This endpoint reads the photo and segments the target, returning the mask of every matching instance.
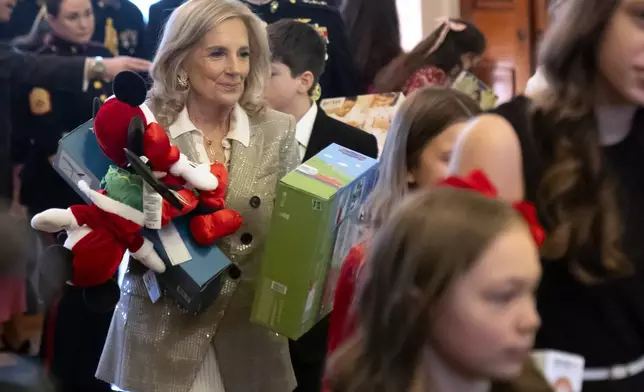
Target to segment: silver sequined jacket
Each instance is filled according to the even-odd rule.
[[[227,277],[220,296],[215,303],[198,315],[183,313],[170,298],[162,298],[153,304],[147,295],[141,275],[129,270],[124,279],[121,298],[114,315],[97,372],[97,377],[132,392],[188,392],[210,343],[214,343],[219,368],[226,392],[291,392],[296,386],[286,340],[262,327],[251,324],[249,320],[256,280],[264,242],[269,226],[278,180],[298,165],[299,161],[295,131],[294,117],[270,110],[254,116],[247,116],[250,135],[248,147],[232,139],[229,169],[229,185],[226,198],[227,206],[241,213],[245,222],[239,231],[221,242],[220,247],[242,270],[241,278],[235,281]],[[173,143],[194,162],[201,161],[193,133],[185,133],[173,139]]]

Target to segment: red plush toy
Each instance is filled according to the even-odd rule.
[[[114,80],[113,87],[115,96],[108,99],[101,107],[94,118],[94,131],[100,147],[105,154],[119,166],[124,167],[129,163],[125,148],[144,158],[152,172],[161,174],[160,181],[183,199],[183,207],[180,211],[163,198],[161,218],[161,226],[165,226],[172,218],[192,212],[194,216],[190,219],[190,229],[196,242],[203,246],[211,246],[216,239],[233,234],[242,225],[242,217],[235,211],[226,209],[224,201],[227,183],[227,168],[222,164],[202,165],[191,164],[176,146],[172,146],[164,128],[157,123],[149,107],[145,104],[146,88],[144,80],[137,74],[130,71],[119,73]],[[136,121],[137,117],[144,121]],[[135,132],[139,126],[141,131]]]
[[[99,146],[105,155],[121,168],[128,165],[125,148],[146,159],[148,165],[154,173],[164,173],[161,181],[177,193],[183,200],[183,207],[180,211],[164,199],[162,207],[162,226],[166,224],[174,217],[188,213],[196,207],[198,201],[192,189],[210,191],[216,190],[219,185],[217,179],[210,171],[209,165],[194,165],[177,148],[171,144],[164,128],[157,123],[149,107],[145,104],[146,88],[144,80],[137,74],[130,71],[119,73],[113,82],[114,96],[108,98],[95,115],[94,122],[94,131]],[[143,130],[138,134],[130,132],[130,125],[137,116],[142,122]]]
[[[243,222],[241,215],[234,210],[226,209],[224,200],[228,178],[227,169],[222,163],[213,163],[210,167],[213,175],[218,179],[219,187],[213,191],[201,191],[199,194],[199,203],[194,212],[195,216],[190,219],[190,230],[196,242],[203,246],[207,246],[212,245],[215,240],[235,233],[241,226]]]
[[[159,273],[165,272],[166,267],[154,249],[153,244],[139,233],[143,226],[144,216],[143,212],[110,198],[104,191],[92,191],[84,181],[80,181],[78,187],[92,201],[92,205],[75,205],[67,209],[50,209],[33,216],[31,223],[32,227],[43,232],[56,233],[65,229],[67,236],[64,246],[69,250],[68,255],[73,262],[73,271],[72,284],[83,287],[101,285],[113,277],[122,261],[125,251],[129,250],[131,255],[149,268]]]

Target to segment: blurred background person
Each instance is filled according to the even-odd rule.
[[[351,249],[344,262],[340,272],[331,315],[328,342],[328,351],[330,355],[355,333],[356,317],[351,308],[355,301],[356,279],[372,240],[372,233],[388,220],[394,208],[401,203],[404,197],[421,189],[429,189],[445,178],[452,152],[457,140],[464,130],[471,118],[481,112],[480,106],[468,96],[456,90],[435,87],[420,89],[409,96],[398,112],[388,132],[388,136],[380,160],[379,175],[378,180],[364,207],[366,236],[364,241]]]
[[[526,199],[535,203],[548,231],[547,240],[542,250],[544,274],[537,295],[537,304],[543,323],[536,340],[536,348],[577,354],[585,359],[583,392],[623,392],[644,390],[644,290],[644,243],[640,240],[644,226],[644,188],[641,172],[644,161],[641,130],[644,125],[644,86],[641,82],[644,53],[644,27],[640,22],[642,2],[630,0],[566,0],[548,29],[541,45],[539,62],[548,81],[546,89],[529,99],[518,97],[496,109],[494,114],[481,116],[459,142],[454,154],[451,171],[463,175],[476,167],[485,170],[497,186],[501,196],[510,201]]]
[[[417,45],[411,52],[402,54],[395,59],[376,76],[374,87],[375,92],[396,92],[401,91],[408,95],[418,88],[430,86],[449,86],[461,71],[469,71],[478,63],[486,48],[486,41],[484,36],[478,28],[468,21],[450,18],[445,20],[426,38]]]
[[[51,91],[37,84],[27,83],[22,85],[15,103],[23,108],[22,112],[14,113],[14,122],[15,138],[14,152],[25,150],[23,154],[25,158],[20,170],[18,186],[20,200],[13,200],[27,207],[31,216],[50,208],[66,208],[74,204],[83,203],[82,199],[52,167],[53,159],[57,151],[59,138],[92,118],[94,97],[103,102],[111,93],[110,82],[100,78],[88,80],[87,88],[73,92]],[[89,41],[94,31],[94,16],[91,2],[87,0],[46,0],[47,22],[50,32],[44,36],[39,48],[33,51],[38,54],[49,54],[67,57],[80,56],[110,58],[111,54],[102,44]],[[44,188],[49,192],[43,193]],[[35,46],[35,42],[28,45]]]
[[[113,56],[124,55],[140,58],[146,58],[145,49],[145,31],[146,25],[141,10],[133,3],[129,0],[92,0],[95,17],[95,28],[91,40],[100,43],[111,52]]]
[[[363,84],[371,92],[377,74],[393,60],[402,54],[400,28],[396,4],[396,0],[346,0],[342,8],[342,13],[346,26],[350,48],[355,59],[357,68],[361,75]]]
[[[0,102],[0,196],[11,199],[13,195],[12,174],[13,161],[11,155],[12,135],[11,104],[13,96],[12,91],[21,84],[26,83],[38,84],[48,88],[57,89],[74,92],[87,87],[90,78],[101,78],[110,79],[123,70],[146,71],[151,63],[147,61],[124,56],[111,59],[103,59],[98,57],[90,58],[85,57],[63,58],[56,56],[45,56],[39,57],[16,51],[7,41],[0,41]],[[0,0],[0,26],[10,21],[15,4],[15,0]]]
[[[0,22],[0,41],[9,41],[14,38],[28,34],[33,23],[42,8],[41,2],[38,0],[16,0],[11,19],[5,22]]]
[[[334,392],[413,391],[458,392],[502,391],[523,392],[551,392],[550,388],[531,360],[530,355],[540,321],[533,296],[541,275],[538,248],[531,230],[537,219],[528,220],[510,204],[475,191],[439,187],[411,196],[395,207],[388,219],[376,232],[365,263],[358,278],[359,292],[355,305],[358,315],[358,327],[354,336],[336,351],[329,364],[330,390]]]

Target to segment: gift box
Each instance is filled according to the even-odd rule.
[[[462,92],[468,95],[478,103],[482,110],[490,110],[495,108],[498,100],[498,97],[493,90],[479,79],[473,74],[467,71],[462,71],[456,78],[452,84],[451,88]]]
[[[176,218],[166,226],[159,230],[144,229],[144,234],[154,245],[159,255],[167,265],[172,265],[162,274],[157,274],[158,280],[161,284],[183,309],[196,313],[209,306],[218,296],[221,286],[222,275],[231,266],[231,262],[217,246],[203,247],[194,242],[189,231],[189,223],[190,215]]]
[[[251,316],[251,320],[291,339],[297,339],[309,330],[314,324],[331,311],[336,282],[343,261],[352,246],[358,242],[360,233],[360,213],[362,205],[375,183],[377,175],[377,161],[338,145],[334,143],[284,177],[278,185],[274,210],[258,280]]]
[[[400,92],[395,93],[389,93],[362,95],[355,97],[346,97],[325,99],[320,102],[320,107],[324,110],[327,115],[345,123],[363,130],[372,134],[376,137],[378,144],[378,150],[382,152],[386,138],[387,132],[399,108],[405,100],[404,94]]]
[[[141,233],[153,243],[157,252],[167,266],[166,272],[157,276],[158,282],[182,307],[191,312],[198,312],[212,303],[218,296],[222,275],[232,264],[217,246],[203,247],[194,241],[189,231],[189,215],[176,219],[167,226],[159,230],[144,229]],[[100,189],[100,181],[113,163],[101,152],[92,129],[91,120],[61,138],[54,164],[55,170],[82,196],[86,198],[83,192],[78,189],[78,180],[85,180],[92,189]],[[146,286],[151,289],[146,279]]]
[[[59,143],[59,147],[53,163],[53,167],[84,200],[89,203],[89,199],[78,187],[78,181],[83,180],[93,189],[100,189],[100,181],[112,163],[102,152],[93,133],[93,121],[89,120],[71,132],[62,137]]]

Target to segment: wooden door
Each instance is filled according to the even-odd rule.
[[[487,43],[487,48],[482,61],[475,71],[478,77],[487,84],[493,87],[500,99],[500,103],[507,101],[515,95],[522,92],[534,69],[535,27],[533,0],[460,0],[461,12],[461,17],[474,23],[485,35]]]

